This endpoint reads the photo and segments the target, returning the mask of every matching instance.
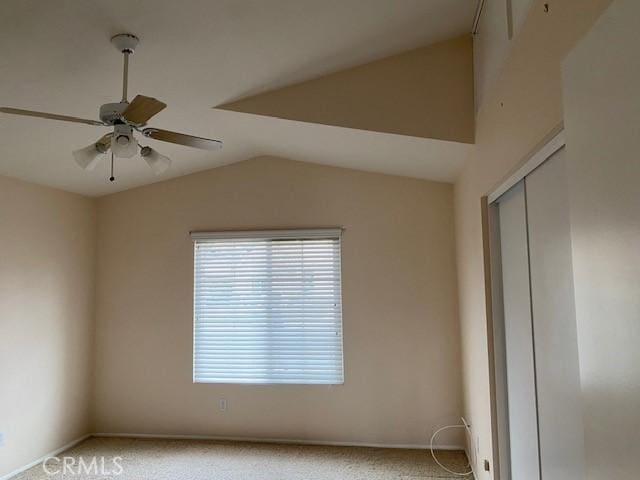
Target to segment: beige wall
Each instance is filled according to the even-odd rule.
[[[394,444],[426,444],[434,426],[457,421],[461,412],[459,332],[456,311],[452,185],[263,157],[112,195],[99,199],[99,248],[98,259],[96,432],[212,435]],[[323,226],[345,226],[343,241],[343,301],[345,380],[344,386],[253,386],[192,383],[192,304],[193,256],[189,230],[292,228]],[[227,413],[218,412],[218,399],[224,396],[229,402]],[[460,443],[461,437],[443,437],[443,443]]]
[[[476,109],[480,107],[493,88],[510,53],[513,43],[520,33],[530,10],[535,3],[535,0],[485,0],[482,14],[479,21],[476,34],[474,38],[474,80]]]
[[[0,430],[4,435],[4,446],[0,447],[0,477],[89,432],[91,395],[94,312],[95,202],[82,197],[0,176],[0,369]]]
[[[509,53],[511,46],[511,42],[509,38],[507,1],[497,0],[485,0],[482,13],[478,23],[477,32],[474,36],[473,50],[474,62],[474,96],[476,111],[481,106],[494,84]]]
[[[638,133],[640,122],[640,64],[638,60],[640,4],[637,0],[615,0],[588,35],[569,56],[563,68],[566,131],[570,187],[571,217],[577,320],[587,455],[588,479],[595,480],[610,478],[638,478],[640,470],[640,278],[640,137]]]
[[[492,85],[487,91],[476,118],[476,150],[455,185],[456,236],[459,286],[465,413],[472,424],[478,453],[476,465],[480,480],[491,478],[493,474],[483,472],[482,459],[492,459],[488,364],[481,228],[480,197],[487,193],[511,170],[556,126],[562,121],[562,105],[560,64],[568,52],[595,21],[611,0],[569,0],[550,2],[535,0],[518,36],[512,41],[510,54]],[[550,12],[544,13],[543,3],[550,3]],[[477,42],[483,42],[481,34]]]
[[[381,132],[471,143],[474,139],[473,66],[472,40],[469,34],[457,38],[413,50],[311,80],[222,105],[217,108],[315,123]]]

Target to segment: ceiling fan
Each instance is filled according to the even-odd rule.
[[[166,104],[154,98],[138,95],[129,103],[127,97],[129,56],[133,54],[140,39],[133,34],[118,34],[111,39],[112,44],[124,55],[124,63],[122,97],[120,102],[103,104],[99,110],[99,121],[63,115],[5,107],[0,107],[0,113],[37,117],[54,120],[100,126],[113,127],[113,131],[108,133],[91,145],[73,152],[77,164],[86,170],[92,170],[99,163],[101,154],[111,153],[111,176],[109,180],[114,181],[113,170],[113,158],[131,158],[139,152],[142,157],[156,174],[161,174],[169,168],[171,160],[150,147],[140,145],[134,136],[134,131],[139,132],[143,137],[206,150],[217,150],[222,148],[222,141],[203,138],[146,126],[148,121],[155,115],[166,108]]]

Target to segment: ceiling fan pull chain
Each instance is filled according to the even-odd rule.
[[[114,154],[115,153],[111,152],[111,175],[109,179],[112,183],[115,179],[114,174]]]

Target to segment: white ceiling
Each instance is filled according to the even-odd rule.
[[[220,152],[204,152],[159,142],[151,144],[174,160],[169,172],[156,178],[140,158],[116,161],[116,183],[109,183],[106,161],[93,172],[82,172],[71,160],[71,151],[93,142],[104,132],[102,128],[5,115],[0,116],[0,173],[84,194],[101,195],[261,155],[276,155],[293,159],[445,181],[453,181],[471,146],[461,144],[302,123],[216,110],[210,107],[244,96],[304,80],[462,34],[470,29],[475,1],[465,0],[73,0],[50,2],[39,0],[3,0],[0,5],[0,105],[95,118],[100,104],[119,100],[121,91],[122,57],[108,42],[112,34],[133,32],[143,40],[131,60],[129,91],[159,98],[170,106],[151,121],[153,126],[224,140],[225,148]]]

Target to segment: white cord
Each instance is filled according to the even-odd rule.
[[[439,462],[435,455],[433,446],[433,442],[435,438],[440,432],[448,429],[457,428],[465,428],[469,433],[471,435],[470,427],[464,418],[461,418],[464,424],[460,425],[449,425],[442,427],[435,431],[431,437],[430,442],[430,448],[431,454],[434,460],[442,469],[451,474],[457,476],[467,476],[473,474],[473,468],[467,472],[464,473],[452,471]]]

